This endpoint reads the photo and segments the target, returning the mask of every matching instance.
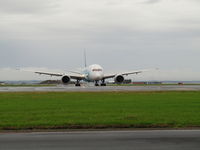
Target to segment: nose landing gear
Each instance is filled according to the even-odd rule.
[[[76,81],[75,86],[81,86],[80,83],[80,81],[78,79],[77,82]]]

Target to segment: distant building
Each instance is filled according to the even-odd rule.
[[[41,82],[39,83],[41,84],[61,84],[61,80],[46,80]]]
[[[128,84],[132,83],[132,80],[130,79],[125,79],[123,82],[123,84]]]
[[[5,83],[4,82],[0,82],[0,85],[5,85]]]
[[[146,83],[144,82],[132,82],[132,84],[134,84],[141,85]]]
[[[147,82],[132,82],[132,84],[143,85],[141,84],[150,85],[156,85],[154,84],[158,85],[163,83],[161,82],[154,81],[151,81]]]
[[[62,84],[62,81],[60,80],[47,80],[40,82],[40,84]],[[69,84],[75,84],[75,82],[74,81],[70,81]]]
[[[153,85],[157,84],[158,85],[163,83],[161,82],[151,81],[153,82],[146,82],[144,83],[150,85],[155,84]]]

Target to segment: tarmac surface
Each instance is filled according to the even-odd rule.
[[[200,130],[144,130],[144,131],[141,130],[137,131],[94,131],[56,132],[19,133],[0,133],[0,149],[3,150],[69,150],[129,150],[188,150],[200,150]]]
[[[69,91],[80,92],[78,91],[87,92],[97,92],[104,91],[102,92],[111,91],[200,91],[200,85],[174,85],[148,86],[107,86],[103,87],[87,86],[84,85],[80,87],[76,87],[71,85],[64,86],[66,85],[57,85],[59,86],[37,87],[0,87],[0,92],[32,92],[36,91],[40,92],[44,91],[55,92],[65,92]]]

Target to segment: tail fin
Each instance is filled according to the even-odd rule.
[[[85,67],[87,67],[87,63],[86,52],[84,48],[84,61],[85,65],[84,63]]]

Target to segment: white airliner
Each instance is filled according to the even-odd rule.
[[[65,74],[61,73],[57,73],[43,72],[34,72],[36,73],[42,75],[40,74],[54,76],[59,76],[61,77],[61,81],[65,84],[66,84],[70,83],[71,79],[77,80],[76,81],[75,85],[78,86],[80,86],[80,82],[81,80],[89,82],[95,82],[95,86],[100,86],[98,85],[105,86],[106,86],[105,79],[112,78],[114,78],[115,83],[119,84],[123,82],[124,80],[124,76],[126,75],[142,73],[142,72],[146,70],[136,71],[127,72],[115,74],[104,74],[103,68],[99,65],[98,64],[94,64],[84,68],[82,72],[77,72],[71,71],[74,75]],[[100,85],[99,83],[100,81]]]
[[[40,74],[53,76],[57,76],[61,77],[61,80],[63,84],[67,84],[70,83],[71,79],[76,80],[75,86],[80,86],[80,82],[81,80],[89,82],[94,82],[95,84],[95,86],[100,86],[98,85],[105,86],[106,86],[105,80],[110,78],[114,78],[115,83],[120,84],[124,81],[124,76],[126,76],[132,74],[138,74],[143,72],[144,71],[148,71],[146,70],[132,71],[128,72],[112,74],[104,74],[104,70],[103,69],[100,65],[96,64],[91,65],[87,67],[86,62],[86,55],[84,52],[85,64],[85,68],[80,71],[81,72],[75,71],[68,71],[70,72],[74,74],[75,75],[71,75],[68,73],[53,73],[49,72],[33,71],[37,74]]]

